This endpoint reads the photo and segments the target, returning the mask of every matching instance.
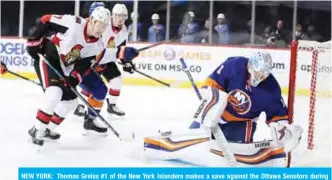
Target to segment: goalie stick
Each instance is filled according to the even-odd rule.
[[[86,101],[84,97],[83,97],[77,92],[75,88],[68,84],[69,87],[72,92],[87,106],[100,120],[104,122],[111,131],[121,140],[123,139],[120,136],[120,135],[102,116],[94,110],[92,106]],[[45,62],[56,74],[59,78],[65,79],[44,57],[40,54],[38,54],[41,60]],[[134,139],[134,134],[132,134],[132,135]]]
[[[237,162],[233,152],[232,151],[223,133],[220,129],[217,123],[212,128],[211,126],[211,131],[213,134],[215,138],[220,149],[224,152],[224,156],[227,160],[228,165],[231,167],[235,167],[237,164]],[[180,60],[183,67],[195,91],[197,96],[198,96],[199,100],[202,100],[202,97],[194,81],[190,72],[187,68],[187,66],[183,58],[180,59]]]

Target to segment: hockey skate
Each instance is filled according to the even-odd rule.
[[[112,104],[110,103],[108,98],[106,99],[107,103],[107,112],[111,114],[114,114],[118,116],[124,116],[125,114],[125,112],[124,112],[117,107],[116,104]]]
[[[81,117],[84,117],[86,115],[86,111],[84,106],[80,104],[79,104],[75,110],[74,113],[74,115]]]
[[[102,125],[98,123],[96,119],[91,117],[88,115],[86,115],[84,119],[84,123],[83,127],[85,131],[83,134],[86,135],[90,134],[91,131],[94,134],[106,136],[107,134],[107,128],[102,126]]]
[[[28,133],[31,137],[32,139],[32,143],[36,145],[43,146],[44,142],[44,132],[42,132],[36,129],[34,125],[28,132]]]
[[[50,138],[48,139],[56,140],[60,138],[62,136],[60,134],[54,131],[49,130],[51,129],[46,128],[44,135],[45,138]]]

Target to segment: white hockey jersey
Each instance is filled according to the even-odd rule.
[[[101,38],[88,37],[87,32],[87,24],[88,22],[84,19],[80,17],[69,15],[61,15],[63,16],[55,15],[45,15],[50,17],[46,20],[56,26],[61,27],[57,29],[62,29],[62,32],[58,32],[51,37],[52,42],[57,45],[59,55],[60,59],[60,63],[63,71],[67,77],[73,69],[76,62],[77,61],[84,58],[94,60],[96,56],[100,54],[103,50],[104,46]],[[45,21],[45,16],[41,19]],[[86,63],[91,63],[90,61]]]
[[[96,62],[101,65],[104,64],[114,61],[117,59],[116,55],[119,46],[124,45],[126,44],[128,37],[128,31],[126,26],[124,24],[121,28],[117,28],[112,25],[113,21],[111,18],[111,23],[107,28],[104,33],[103,32],[102,39],[104,44],[104,48],[106,48],[103,54],[97,58]]]

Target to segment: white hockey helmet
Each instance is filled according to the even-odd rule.
[[[118,26],[118,27],[123,25],[128,17],[128,11],[125,5],[123,4],[116,4],[113,6],[112,13],[113,25]]]
[[[250,75],[250,79],[251,85],[255,87],[258,86],[259,83],[265,79],[271,74],[272,66],[272,60],[271,55],[267,52],[256,52],[249,58],[248,65],[248,70]]]
[[[102,7],[99,7],[95,8],[93,12],[92,12],[90,17],[92,20],[96,20],[101,22],[107,25],[110,23],[111,14],[109,10],[106,8]]]
[[[125,5],[126,4],[120,4],[118,3],[114,5],[112,9],[112,15],[118,14],[123,15],[125,15],[127,19],[128,13],[128,11]]]
[[[151,17],[152,20],[159,20],[159,15],[156,13],[154,13]]]

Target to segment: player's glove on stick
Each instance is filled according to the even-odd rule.
[[[132,47],[121,46],[118,50],[117,54],[117,58],[125,62],[127,62],[131,61],[139,55],[139,54],[138,50]]]
[[[287,120],[281,120],[283,121],[273,122],[269,124],[269,125],[271,129],[271,133],[272,139],[276,142],[281,146],[284,147],[284,151],[287,152],[291,151],[297,147],[299,145],[303,130],[300,126],[296,125],[289,124]]]
[[[64,80],[60,82],[62,83],[64,87],[69,88],[69,86],[72,86],[74,88],[82,81],[82,77],[81,76],[77,71],[74,71]]]
[[[135,65],[131,62],[125,62],[123,65],[123,69],[124,71],[129,73],[132,74],[133,74],[135,69]]]
[[[27,51],[32,58],[36,60],[39,60],[39,58],[38,54],[44,54],[43,51],[43,44],[44,38],[37,39],[35,38],[28,38],[27,41]]]
[[[0,70],[0,74],[5,74],[7,72],[7,68],[5,64],[1,62]]]

